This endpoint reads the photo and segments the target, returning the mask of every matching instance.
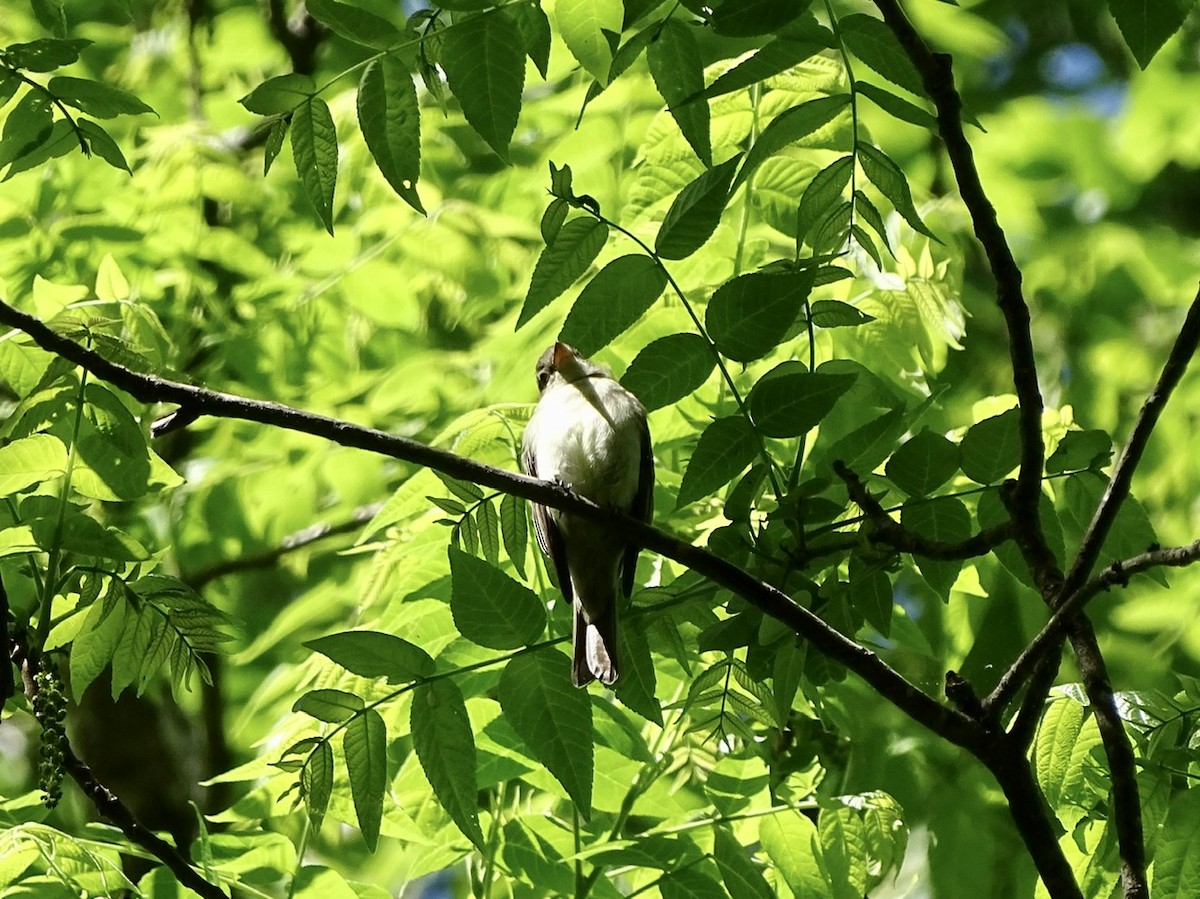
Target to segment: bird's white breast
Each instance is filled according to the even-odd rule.
[[[640,421],[644,414],[640,402],[612,379],[591,377],[577,382],[554,384],[544,392],[527,429],[526,440],[534,455],[539,477],[559,481],[578,493],[601,504],[629,510],[637,491],[642,438]]]

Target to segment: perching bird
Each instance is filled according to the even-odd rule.
[[[540,357],[536,369],[540,397],[523,437],[522,466],[528,476],[555,481],[596,503],[648,522],[653,511],[653,458],[645,409],[637,398],[615,381],[607,370],[585,359],[567,344],[556,343]],[[619,676],[617,641],[618,588],[627,597],[632,591],[638,551],[609,526],[534,503],[533,515],[538,546],[552,560],[564,597],[574,605],[572,683],[581,687],[595,679],[611,685]]]

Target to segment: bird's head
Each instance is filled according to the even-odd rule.
[[[536,375],[539,392],[544,392],[548,387],[558,383],[570,383],[587,377],[612,377],[606,369],[584,358],[573,347],[561,342],[556,342],[543,353],[536,366]]]

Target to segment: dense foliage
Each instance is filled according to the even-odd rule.
[[[1177,336],[1200,275],[1199,21],[1190,2],[1084,4],[770,0],[703,4],[608,0],[209,2],[12,2],[0,24],[0,287],[9,331],[0,337],[0,589],[11,656],[0,743],[0,896],[175,895],[182,875],[242,896],[381,897],[385,895],[755,897],[1144,895],[1146,870],[1156,898],[1198,894],[1200,637],[1194,610],[1200,575],[1182,565],[1198,557],[1200,458],[1190,448],[1200,381],[1185,376],[1138,464],[1132,492],[1080,577],[1101,591],[1069,634],[995,706],[979,707],[1065,596],[1125,442]],[[535,395],[533,362],[558,337],[609,366],[649,409],[656,461],[655,526],[749,573],[749,591],[668,547],[643,553],[621,636],[623,675],[614,690],[572,688],[565,651],[571,617],[529,532],[526,487],[452,468],[348,428],[175,386],[182,383],[303,409],[512,470]],[[1141,871],[1131,848],[1129,790],[1146,848]],[[921,38],[952,58],[956,96]],[[9,305],[71,341],[52,346]],[[1004,234],[981,227],[981,201],[995,205]],[[1104,685],[1124,738],[1104,728]],[[123,366],[115,377],[71,345]]]

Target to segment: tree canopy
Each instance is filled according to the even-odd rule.
[[[0,26],[0,594],[4,615],[0,787],[0,897],[82,896],[493,897],[1191,897],[1200,893],[1200,625],[1199,456],[1191,447],[1200,383],[1187,366],[1200,340],[1200,21],[1190,0],[1088,4],[935,0],[440,0],[33,1],[9,4]],[[656,514],[648,526],[517,470],[522,433],[537,395],[534,362],[557,339],[605,365],[651,412]],[[528,500],[620,527],[643,550],[621,626],[621,676],[613,689],[570,685],[570,612],[531,534]]]

